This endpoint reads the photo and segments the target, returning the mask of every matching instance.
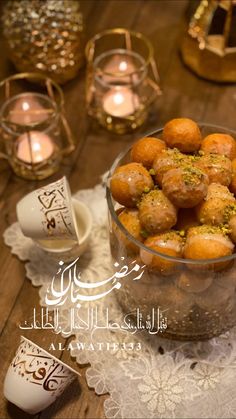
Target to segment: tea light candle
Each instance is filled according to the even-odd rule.
[[[132,61],[130,56],[127,54],[116,54],[111,57],[111,58],[106,65],[105,65],[103,70],[108,73],[114,73],[121,72],[119,73],[129,74],[137,70],[134,65]]]
[[[105,65],[103,70],[105,74],[104,73],[103,80],[107,83],[113,83],[116,81],[128,84],[129,83],[133,83],[138,81],[138,77],[137,73],[136,73],[138,69],[133,62],[132,58],[127,54],[114,54],[110,59],[106,65]],[[143,62],[140,60],[141,64]]]
[[[17,150],[16,154],[18,158],[26,163],[30,163],[32,164],[39,163],[49,158],[53,154],[54,148],[53,142],[51,138],[43,132],[37,131],[32,131],[22,134],[17,140]]]
[[[131,89],[127,87],[120,86],[112,88],[103,96],[102,103],[104,111],[108,114],[115,117],[126,117],[133,114],[136,111],[140,104],[139,98],[137,94],[133,93]]]
[[[39,101],[40,99],[42,100],[43,95],[39,95],[30,93],[26,93],[17,99],[9,114],[9,121],[18,124],[22,125],[26,125],[34,123],[40,123],[46,120],[53,109],[44,108]],[[45,96],[46,101],[48,101],[47,96]],[[38,100],[37,98],[38,95]]]

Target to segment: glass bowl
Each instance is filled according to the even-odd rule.
[[[137,309],[142,319],[150,326],[150,319],[153,320],[152,316],[153,310],[160,311],[167,320],[167,328],[161,331],[161,336],[177,340],[204,340],[217,336],[233,327],[236,323],[236,254],[216,259],[195,260],[171,257],[150,249],[135,239],[119,221],[117,213],[122,206],[113,199],[110,189],[110,179],[115,169],[121,165],[130,162],[130,147],[119,155],[111,167],[107,184],[106,192],[109,214],[109,226],[111,254],[115,262],[122,261],[122,265],[133,266],[135,260],[140,266],[144,265],[140,257],[140,253],[145,251],[147,256],[158,256],[162,265],[169,264],[174,268],[172,274],[167,276],[160,271],[150,271],[146,265],[141,279],[133,280],[132,275],[122,281],[122,286],[116,295],[124,313],[133,313],[133,321],[137,322]],[[236,132],[215,125],[205,124],[199,124],[203,137],[216,132],[232,134],[236,139]],[[195,279],[194,286],[188,287],[182,279],[187,276]],[[161,138],[162,134],[162,128],[148,135],[149,136]],[[220,264],[228,265],[223,269],[216,271]]]

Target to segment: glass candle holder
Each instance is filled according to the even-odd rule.
[[[4,156],[8,161],[15,173],[20,176],[27,179],[38,180],[48,177],[58,170],[63,156],[74,150],[74,144],[71,132],[64,113],[64,100],[62,91],[58,85],[53,81],[45,76],[34,73],[21,73],[8,78],[4,80],[0,83],[0,93],[3,99],[0,111],[1,136],[4,143],[5,151]],[[40,92],[36,89],[32,91],[32,84],[31,91],[23,92],[20,83],[27,81],[40,82]]]
[[[150,106],[156,98],[161,92],[159,85],[159,78],[154,56],[153,48],[149,40],[140,33],[132,32],[125,29],[118,28],[116,29],[108,30],[96,35],[88,42],[86,47],[87,69],[87,78],[86,97],[88,112],[89,115],[97,119],[100,124],[111,131],[121,134],[134,130],[143,124],[147,118]]]

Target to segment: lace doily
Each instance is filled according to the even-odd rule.
[[[86,373],[87,383],[98,395],[110,393],[104,404],[106,418],[236,418],[236,399],[235,395],[236,381],[236,329],[204,343],[183,343],[164,340],[157,336],[152,337],[142,333],[133,335],[123,330],[98,329],[94,331],[84,330],[76,333],[72,345],[71,354],[79,364],[91,364]],[[92,282],[103,278],[107,278],[111,275],[113,268],[110,257],[107,223],[107,211],[104,188],[98,184],[94,189],[82,190],[74,196],[88,205],[92,211],[94,219],[94,224],[89,251],[80,258],[80,268],[86,280]],[[31,240],[22,235],[18,223],[14,223],[4,233],[5,243],[11,247],[11,252],[18,256],[20,260],[25,261],[26,275],[39,290],[41,306],[45,305],[45,296],[47,289],[56,270],[56,262],[52,262]],[[96,301],[96,305],[102,309],[106,303],[115,322],[123,316],[113,293],[108,298]],[[65,310],[63,333],[66,337],[70,334],[68,317]],[[84,302],[80,312],[87,311],[92,302]],[[98,346],[100,342],[109,343],[109,348]],[[142,347],[134,350],[129,349],[140,342]],[[83,343],[85,349],[76,348],[76,343]]]

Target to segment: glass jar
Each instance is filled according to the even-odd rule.
[[[135,313],[138,308],[144,319],[150,318],[152,310],[160,309],[167,319],[167,329],[162,332],[163,337],[179,340],[204,340],[217,336],[231,328],[236,324],[236,254],[217,259],[207,259],[199,260],[176,258],[154,251],[135,239],[120,222],[118,216],[121,206],[113,199],[108,180],[106,192],[109,214],[110,245],[112,257],[116,262],[122,260],[126,266],[131,266],[134,261],[140,266],[144,264],[140,257],[140,253],[145,252],[147,259],[155,256],[159,258],[160,266],[171,266],[171,275],[166,275],[160,270],[151,271],[145,265],[143,276],[138,280],[134,280],[130,277],[123,281],[121,289],[117,293],[117,298],[125,313]],[[236,133],[217,126],[202,124],[200,126],[203,137],[214,132],[219,132],[231,134],[236,138]],[[109,175],[109,179],[117,167],[130,162],[130,148],[118,156],[111,168]],[[183,281],[187,277],[192,277],[195,281],[195,288],[190,287]],[[161,138],[162,129],[148,135],[154,137]],[[225,263],[225,268],[218,271],[216,267],[221,263]],[[198,285],[204,276],[203,282]],[[134,319],[136,323],[136,313]]]

